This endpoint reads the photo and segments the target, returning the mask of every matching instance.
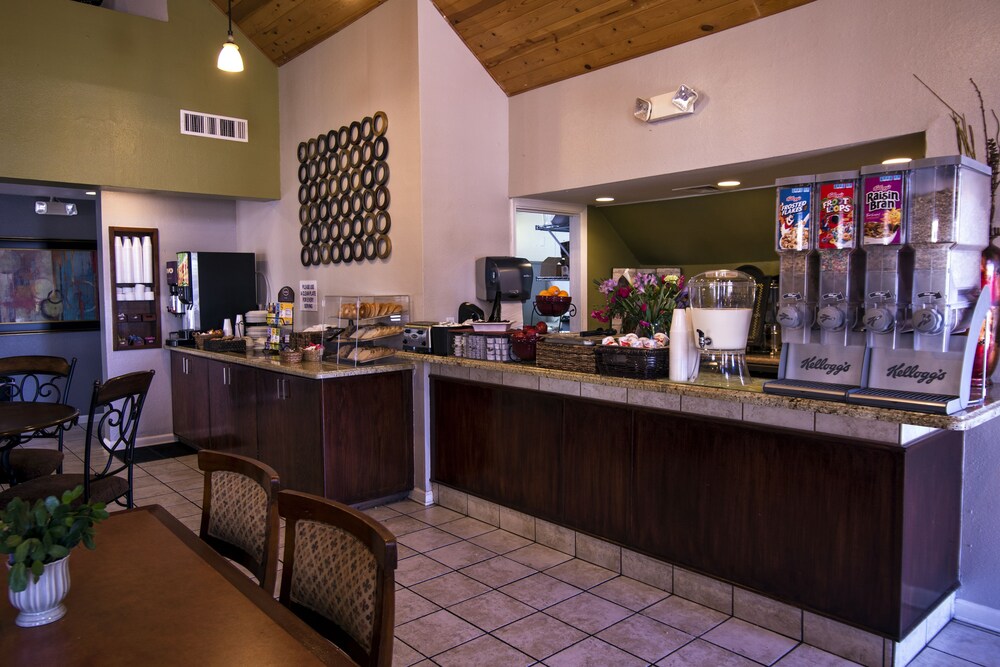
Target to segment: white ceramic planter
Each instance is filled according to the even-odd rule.
[[[10,603],[21,612],[15,619],[16,625],[23,627],[34,627],[54,622],[65,615],[66,609],[62,602],[70,589],[69,556],[45,565],[41,576],[36,583],[33,576],[29,572],[27,588],[21,592],[13,592],[8,588]]]

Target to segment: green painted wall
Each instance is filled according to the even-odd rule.
[[[163,22],[65,0],[1,0],[4,38],[0,44],[0,178],[19,179],[244,198],[275,199],[280,196],[278,162],[278,69],[241,34],[236,37],[247,67],[242,74],[220,72],[214,64],[227,32],[226,17],[208,0],[169,0],[169,21]],[[181,109],[248,119],[248,143],[181,135],[178,130]]]
[[[610,223],[601,208],[587,207],[587,272],[588,306],[591,312],[605,303],[605,297],[597,289],[594,280],[603,280],[611,277],[612,269],[616,267],[635,267],[640,266],[635,256]],[[606,325],[588,317],[589,329]]]

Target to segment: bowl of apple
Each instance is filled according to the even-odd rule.
[[[525,361],[533,361],[536,356],[536,344],[540,333],[537,325],[530,325],[511,333],[511,351],[516,360]]]

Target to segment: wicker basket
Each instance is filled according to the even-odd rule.
[[[598,346],[594,345],[555,343],[540,340],[536,346],[536,366],[551,369],[594,374],[598,373],[595,352]]]
[[[209,338],[204,341],[204,348],[206,351],[221,352],[234,352],[245,353],[247,348],[246,342],[245,338]]]
[[[640,379],[650,379],[668,376],[669,348],[657,348],[653,349],[612,346],[601,346],[596,349],[597,370],[600,374],[621,377]]]
[[[319,344],[323,343],[323,331],[318,331],[314,332],[292,332],[290,339],[291,348],[299,349],[304,348],[310,345]]]
[[[303,358],[302,350],[281,350],[279,353],[280,362],[285,363],[300,363]]]
[[[318,362],[322,361],[323,353],[324,351],[321,347],[316,349],[306,349],[302,350],[303,358],[304,362]]]
[[[197,349],[205,349],[205,345],[206,341],[216,339],[221,339],[223,335],[220,331],[219,333],[195,333],[193,335]]]

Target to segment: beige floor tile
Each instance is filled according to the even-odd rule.
[[[158,481],[169,484],[175,487],[187,482],[194,482],[199,485],[204,484],[204,476],[200,473],[189,469],[183,470],[172,470],[156,471],[153,475]]]
[[[490,559],[461,569],[464,574],[492,587],[497,588],[534,574],[536,571],[529,567],[500,555]]]
[[[580,593],[580,589],[543,574],[539,573],[506,585],[499,589],[506,594],[537,609],[541,610],[558,603]]]
[[[400,513],[409,515],[427,508],[425,506],[408,499],[403,501],[395,502],[385,506]]]
[[[564,553],[536,543],[531,543],[524,547],[510,552],[505,555],[509,558],[540,571],[570,560],[570,556]]]
[[[592,588],[617,576],[615,572],[579,559],[573,559],[545,570],[547,574],[584,590]]]
[[[437,549],[450,544],[458,542],[460,538],[453,535],[432,527],[428,527],[421,530],[410,532],[397,537],[397,541],[419,552],[425,552]]]
[[[707,642],[699,639],[688,644],[656,663],[657,667],[692,667],[705,665],[715,667],[759,667],[759,665],[748,659]]]
[[[1000,636],[991,632],[978,629],[960,622],[951,622],[939,633],[932,640],[929,645],[938,651],[982,665],[1000,665]]]
[[[465,541],[459,541],[452,544],[426,552],[426,555],[456,570],[495,557],[494,553],[482,547]]]
[[[501,627],[518,620],[536,612],[533,608],[498,591],[493,590],[450,607],[449,611],[487,632],[491,632]]]
[[[692,636],[640,614],[635,614],[609,627],[597,634],[600,639],[639,657],[652,664],[693,640]]]
[[[428,528],[428,525],[405,515],[386,519],[380,522],[398,538],[409,533],[414,532]]]
[[[408,645],[395,637],[393,648],[393,659],[392,663],[393,667],[408,667],[425,660],[424,656]]]
[[[534,659],[489,635],[484,635],[434,657],[434,663],[443,667],[467,667],[472,664],[478,667],[514,667],[531,665],[535,663]]]
[[[814,647],[803,644],[799,644],[796,648],[791,651],[775,664],[775,667],[853,667],[858,664]],[[939,663],[933,662],[921,664],[918,659],[910,663],[909,667],[973,667],[973,663],[962,661],[958,663]],[[933,649],[926,649],[924,653],[933,652]]]
[[[595,634],[632,615],[632,611],[614,603],[585,592],[545,609],[546,613],[560,620],[589,634]]]
[[[499,554],[503,554],[526,546],[532,543],[525,538],[502,530],[494,530],[471,538],[470,537],[469,541]]]
[[[699,636],[712,628],[725,621],[728,617],[722,613],[676,596],[671,596],[646,609],[641,613],[694,636]]]
[[[624,576],[619,576],[589,590],[590,592],[604,598],[635,611],[639,611],[666,598],[668,593],[654,587]]]
[[[432,657],[449,649],[464,643],[483,634],[481,630],[445,610],[441,610],[397,627],[395,632],[396,636],[424,655]]]
[[[761,663],[771,665],[794,648],[798,642],[792,639],[736,618],[731,618],[702,635],[703,639],[717,645]]]
[[[364,513],[380,522],[393,517],[402,516],[399,512],[390,509],[384,506],[378,506],[363,510]]]
[[[440,529],[455,535],[463,539],[467,539],[496,530],[494,526],[470,517],[464,517],[436,526]]]
[[[136,506],[158,505],[165,508],[183,504],[190,504],[189,500],[178,493],[174,492],[157,496],[147,499],[136,499]]]
[[[462,515],[454,511],[438,506],[430,506],[408,514],[414,518],[434,526],[456,520],[462,517]]]
[[[451,572],[450,568],[420,554],[399,561],[395,575],[396,581],[406,586],[411,586],[430,579]]]
[[[544,663],[550,667],[578,667],[584,665],[599,665],[603,667],[642,667],[646,665],[644,661],[594,637],[590,637],[549,658]]]
[[[485,593],[491,589],[487,586],[458,572],[451,572],[412,586],[411,590],[421,596],[442,607],[448,607]]]
[[[156,482],[139,485],[135,485],[133,491],[134,498],[139,499],[144,499],[167,494],[173,494],[174,490],[164,484]]]
[[[536,659],[543,660],[587,637],[583,632],[543,613],[535,613],[512,623],[492,633],[500,639]]]
[[[405,588],[396,592],[395,597],[395,625],[400,625],[440,610],[439,606],[415,593]]]
[[[192,503],[188,502],[186,503],[179,503],[166,508],[168,512],[178,519],[182,519],[190,517],[201,517],[201,509]]]

